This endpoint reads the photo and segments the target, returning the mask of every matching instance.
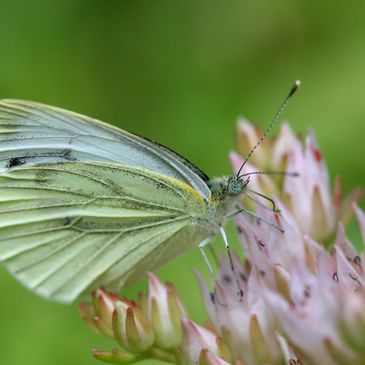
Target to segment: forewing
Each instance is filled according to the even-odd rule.
[[[58,162],[79,160],[83,161],[114,162],[133,167],[139,167],[168,176],[175,178],[192,186],[205,199],[210,198],[210,191],[205,182],[208,178],[205,174],[187,160],[165,147],[156,143],[94,119],[61,109],[37,103],[18,100],[1,100],[0,105],[0,171],[10,167],[30,163]]]
[[[139,271],[146,269],[146,257],[160,253],[164,243],[183,230],[191,227],[191,216],[189,212],[192,204],[204,205],[200,195],[188,186],[174,179],[161,176],[145,170],[128,168],[119,165],[81,162],[67,162],[13,167],[0,175],[0,259],[19,280],[40,295],[64,302],[70,302],[87,289],[91,289],[98,284],[122,284],[128,281],[131,276],[139,276]]]

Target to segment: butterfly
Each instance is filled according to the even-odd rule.
[[[226,221],[245,208],[235,210],[236,201],[244,194],[249,182],[249,176],[237,174],[226,177],[212,179],[186,159],[163,145],[94,119],[58,108],[28,101],[14,100],[1,100],[0,105],[0,260],[19,281],[36,293],[46,298],[67,303],[101,285],[117,290],[140,279],[147,270],[154,270],[193,247],[199,246],[213,278],[213,271],[203,249],[217,234],[221,234],[229,251],[229,247],[223,226]],[[298,86],[293,86],[285,102],[290,98]]]

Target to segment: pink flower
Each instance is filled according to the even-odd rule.
[[[231,351],[234,357],[238,357],[244,364],[257,364],[263,362],[274,361],[278,362],[281,357],[279,346],[275,338],[275,321],[272,313],[263,299],[262,294],[262,286],[260,283],[260,278],[261,274],[254,268],[248,273],[243,269],[237,258],[235,258],[235,267],[240,270],[239,274],[241,287],[243,288],[244,294],[242,301],[238,300],[234,279],[227,259],[224,257],[221,262],[219,274],[217,280],[218,282],[216,298],[212,297],[205,282],[199,273],[197,274],[202,291],[205,304],[210,319],[223,336]]]
[[[237,122],[237,144],[239,151],[242,156],[247,156],[252,148],[261,137],[263,133],[261,129],[258,126],[254,125],[243,118],[240,118]],[[264,169],[268,166],[271,147],[271,140],[265,139],[260,146],[260,147],[252,156],[251,163],[263,169]]]
[[[252,158],[245,166],[242,173],[247,173],[255,171],[285,171],[291,173],[299,173],[299,177],[285,176],[281,188],[281,180],[269,175],[263,175],[251,176],[249,188],[270,197],[279,196],[294,217],[298,226],[303,234],[308,234],[319,242],[326,242],[332,238],[335,233],[337,224],[340,219],[344,224],[349,220],[352,214],[352,203],[359,201],[363,189],[356,188],[345,200],[341,196],[341,182],[339,178],[335,179],[334,193],[331,192],[328,171],[312,130],[308,135],[304,143],[294,135],[288,124],[283,123],[278,138],[267,139],[265,147],[256,159]],[[254,144],[254,139],[258,140],[256,130],[248,121],[240,121],[238,131],[240,144],[238,148],[243,154],[243,158],[234,153],[230,153],[230,160],[235,171],[239,170],[245,156]],[[244,148],[240,143],[248,143]],[[267,154],[266,160],[261,154]]]
[[[364,289],[365,279],[362,261],[363,255],[357,253],[350,241],[345,237],[343,226],[340,224],[333,253],[328,253],[318,244],[309,238],[305,239],[307,256],[306,260],[299,261],[286,272],[285,279],[288,291],[286,296],[279,292],[268,288],[264,294],[265,299],[269,304],[289,342],[296,350],[298,356],[306,363],[315,363],[321,358],[321,364],[337,364],[348,363],[357,364],[364,360],[358,350],[359,346],[365,346],[362,333],[365,329],[365,316],[363,310],[365,306],[365,293]],[[364,219],[364,214],[356,207],[359,219]],[[355,347],[352,338],[358,343]]]
[[[271,157],[270,162],[267,168],[271,169],[274,171],[285,171],[286,167],[286,164],[288,157],[291,153],[294,143],[299,140],[295,135],[290,126],[287,122],[281,124],[279,134],[276,138],[272,140]]]
[[[161,348],[168,349],[181,343],[182,337],[182,330],[180,320],[181,316],[186,316],[186,312],[184,307],[174,288],[171,284],[163,285],[159,279],[152,273],[148,273],[149,283],[148,303],[147,307],[149,321],[152,325],[156,337],[155,342]]]
[[[128,363],[137,361],[147,357],[170,362],[175,361],[175,346],[181,344],[182,336],[181,318],[186,312],[172,284],[164,285],[154,274],[149,273],[149,288],[148,295],[141,294],[139,303],[125,299],[119,299],[117,295],[112,293],[107,293],[103,288],[93,292],[92,304],[82,303],[80,307],[81,315],[85,322],[103,335],[114,338],[120,347],[111,351],[102,351],[95,349],[91,352],[95,358],[110,363]]]
[[[92,297],[92,304],[81,303],[79,307],[82,318],[92,327],[97,330],[102,334],[109,337],[113,337],[113,327],[112,322],[113,312],[115,308],[115,303],[117,299],[116,294],[108,293],[102,288],[93,292]]]
[[[231,360],[231,355],[227,347],[220,336],[208,329],[198,325],[186,317],[182,319],[182,326],[184,335],[183,337],[182,350],[184,358],[186,364],[201,364],[202,357],[207,362],[220,363]]]
[[[123,348],[130,352],[142,353],[148,350],[154,342],[154,332],[146,316],[138,305],[131,301],[123,300],[115,303],[115,309],[113,313],[113,329],[115,338]]]

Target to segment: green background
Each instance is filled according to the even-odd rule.
[[[332,175],[339,174],[344,177],[345,191],[365,181],[365,172],[363,168],[365,121],[365,3],[361,1],[282,1],[152,0],[86,1],[74,0],[46,1],[13,0],[0,2],[0,97],[24,98],[64,107],[110,122],[168,145],[195,163],[210,175],[228,174],[230,170],[226,153],[234,147],[235,120],[239,114],[264,124],[269,121],[294,79],[301,79],[303,86],[285,113],[295,130],[305,132],[310,127],[314,127]],[[0,267],[0,365],[94,364],[89,351],[93,346],[109,350],[115,345],[92,333],[80,320],[75,305],[66,306],[44,301],[26,290]],[[187,303],[191,317],[201,322],[205,317],[191,268],[196,266],[205,272],[204,264],[196,250],[161,269],[161,276],[174,282]],[[138,287],[125,290],[124,294],[131,296],[144,287],[143,283]]]

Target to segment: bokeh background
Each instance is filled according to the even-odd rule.
[[[345,190],[365,182],[364,158],[365,114],[365,2],[319,1],[310,0],[290,1],[197,0],[174,1],[126,0],[92,1],[73,0],[51,1],[1,0],[0,5],[0,97],[25,98],[64,107],[113,123],[133,132],[147,136],[171,147],[194,162],[210,175],[228,174],[230,170],[226,153],[234,147],[235,120],[240,114],[265,126],[295,79],[301,79],[303,86],[285,113],[295,130],[305,132],[311,126],[315,129],[332,176],[339,173],[344,179]],[[4,269],[0,267],[0,365],[96,364],[89,354],[92,347],[110,349],[115,345],[93,333],[80,321],[75,305],[66,306],[44,301],[23,288]],[[196,250],[170,264],[160,272],[161,277],[173,281],[187,303],[192,318],[201,322],[206,318],[191,269],[195,267],[206,270]],[[145,284],[124,291],[126,295],[133,297]]]

